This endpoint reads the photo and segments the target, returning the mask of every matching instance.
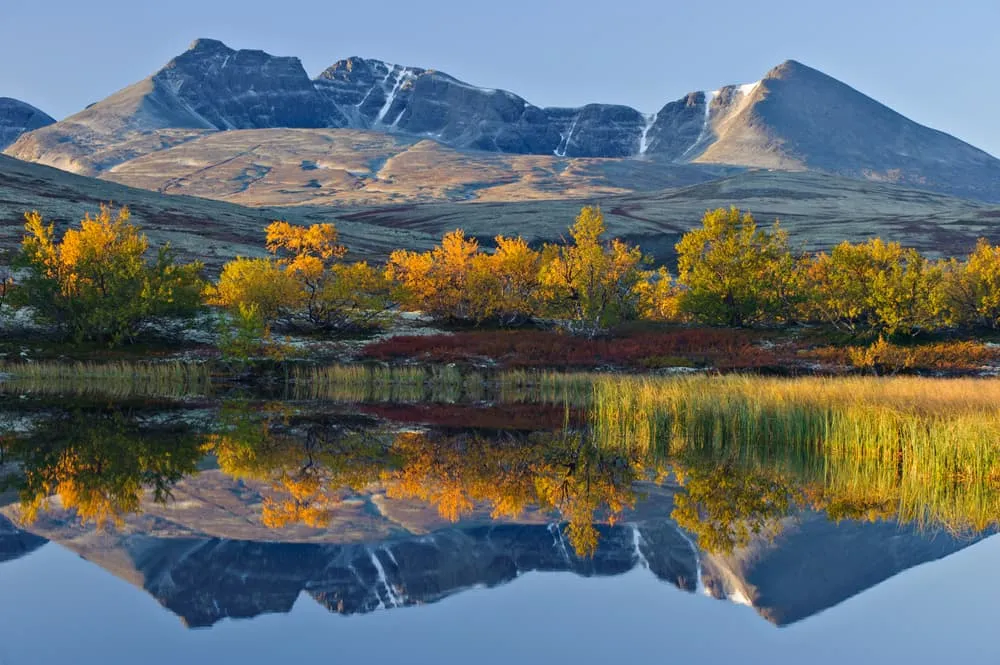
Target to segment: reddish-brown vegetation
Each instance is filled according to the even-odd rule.
[[[634,369],[654,369],[680,366],[713,368],[723,370],[777,369],[795,359],[795,350],[788,344],[780,346],[762,345],[760,333],[740,330],[696,328],[685,328],[658,332],[634,332],[607,339],[587,339],[549,331],[470,331],[452,335],[400,336],[369,344],[362,352],[366,358],[385,361],[408,360],[435,363],[493,363],[506,368],[539,368],[584,369],[615,367]]]
[[[473,405],[447,404],[370,404],[357,407],[362,413],[402,423],[428,425],[446,428],[468,429],[473,422],[477,429],[494,429],[527,431],[542,430],[557,430],[567,425],[578,425],[585,421],[583,409],[567,409],[563,406],[535,404],[507,404],[481,407]]]
[[[897,373],[937,371],[962,373],[975,371],[1000,363],[1000,348],[979,342],[965,341],[954,341],[908,346],[893,344],[881,339],[868,346],[827,347],[810,350],[809,355],[823,362],[837,364],[878,373]]]

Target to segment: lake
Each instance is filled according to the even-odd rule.
[[[743,384],[657,384],[657,410],[623,382],[600,390],[468,391],[215,390],[186,395],[6,387],[0,410],[0,663],[258,663],[363,659],[424,663],[556,663],[665,662],[876,663],[999,662],[993,628],[1000,578],[991,574],[1000,551],[996,530],[997,468],[988,440],[995,417],[963,393],[931,413],[923,406],[872,435],[865,423],[901,413],[897,399],[915,390],[909,383],[851,384],[846,392],[879,396],[845,406],[832,397],[814,412],[784,394],[786,383],[751,383],[756,416],[734,397]],[[917,447],[935,427],[962,432],[957,443],[940,434],[940,452]],[[662,393],[669,388],[687,401],[671,401],[669,418]],[[994,383],[968,384],[969,393],[988,394]],[[839,388],[802,384],[812,396]],[[698,390],[714,390],[714,399],[694,400]],[[956,382],[934,393],[966,390]],[[780,396],[761,405],[766,390]]]

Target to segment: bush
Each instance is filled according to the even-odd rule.
[[[168,246],[160,249],[152,262],[145,257],[150,244],[138,227],[130,223],[128,208],[123,208],[114,213],[110,207],[104,205],[96,217],[86,216],[78,229],[69,229],[58,243],[52,225],[45,225],[40,214],[35,212],[26,215],[25,235],[16,265],[25,270],[26,276],[15,292],[18,306],[31,306],[40,322],[53,324],[77,341],[90,340],[116,345],[132,339],[143,323],[155,317],[190,315],[197,311],[203,286],[200,263],[180,265],[175,262]]]
[[[771,232],[758,229],[753,216],[733,208],[706,212],[700,228],[685,234],[676,246],[678,254],[678,282],[684,289],[680,296],[680,310],[697,321],[715,325],[739,326],[787,321],[794,317],[794,303],[798,299],[796,263],[788,248],[787,234],[776,224]]]
[[[336,244],[337,232],[332,224],[319,224],[308,227],[293,226],[285,222],[274,222],[267,228],[267,249],[275,254],[274,258],[238,258],[225,265],[217,285],[207,288],[205,295],[209,304],[225,307],[239,319],[244,307],[253,309],[267,328],[276,323],[328,332],[370,328],[379,324],[396,301],[396,291],[386,277],[366,263],[340,263],[347,249]]]
[[[846,351],[848,361],[853,367],[869,370],[877,374],[893,374],[910,371],[931,370],[969,371],[979,369],[985,364],[996,361],[1000,354],[997,350],[984,344],[973,342],[950,342],[909,346],[902,346],[891,343],[880,337],[876,342],[866,347],[849,347]]]

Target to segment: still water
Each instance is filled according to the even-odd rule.
[[[341,403],[271,399],[121,399],[10,395],[0,398],[0,469],[0,663],[242,663],[375,661],[425,663],[613,663],[617,662],[776,663],[1000,663],[995,631],[1000,541],[960,512],[983,502],[948,491],[946,504],[901,507],[895,467],[862,469],[816,455],[762,456],[725,447],[641,450],[596,440],[585,408],[566,403]]]

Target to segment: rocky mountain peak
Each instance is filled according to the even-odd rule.
[[[203,53],[221,52],[226,53],[231,53],[235,51],[219,40],[207,38],[197,38],[189,46],[188,51]]]
[[[189,50],[174,59],[151,78],[160,104],[187,112],[187,126],[213,128],[218,130],[281,127],[313,128],[343,126],[345,118],[318,93],[298,58],[272,55],[260,50],[233,50],[218,40],[200,39],[194,42]]]

